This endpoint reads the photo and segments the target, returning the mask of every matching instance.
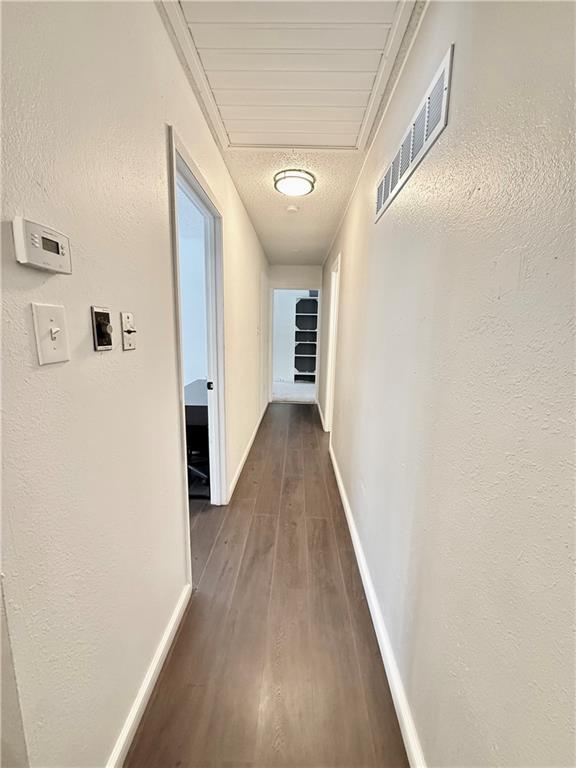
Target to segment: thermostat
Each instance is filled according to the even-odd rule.
[[[66,235],[43,225],[25,219],[21,217],[14,217],[13,222],[13,232],[16,256],[17,261],[26,266],[58,273],[72,274],[70,240]]]

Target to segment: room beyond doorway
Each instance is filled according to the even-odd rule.
[[[317,368],[319,291],[307,289],[296,290],[282,289],[274,289],[273,294],[272,372],[272,401],[312,403],[316,401],[317,383]]]

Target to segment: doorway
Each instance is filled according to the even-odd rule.
[[[177,322],[179,382],[181,409],[181,437],[186,487],[187,506],[191,511],[196,498],[217,506],[227,502],[225,462],[223,351],[222,240],[222,220],[217,206],[196,167],[172,132],[173,188],[174,279]]]
[[[272,371],[272,401],[316,403],[319,300],[319,290],[302,290],[274,289],[273,294]]]
[[[211,257],[208,246],[208,234],[209,220],[183,176],[179,174],[177,180],[178,251],[180,282],[180,336],[186,423],[186,441],[188,488],[189,498],[210,498],[210,465],[208,395],[210,383],[208,374],[207,335],[207,261]]]
[[[338,324],[339,296],[340,282],[340,268],[341,256],[339,253],[330,272],[330,299],[328,325],[325,402],[324,425],[324,430],[331,433],[333,424],[335,379]]]

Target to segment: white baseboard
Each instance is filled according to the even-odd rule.
[[[329,431],[326,428],[325,423],[324,416],[319,400],[316,400],[316,403],[317,407],[320,417],[323,430],[325,432]]]
[[[392,695],[404,742],[408,758],[411,768],[426,768],[425,758],[393,650],[368,566],[345,488],[332,445],[330,445],[330,454],[336,478],[347,520],[353,545],[370,611]]]
[[[187,584],[183,589],[150,664],[107,763],[106,768],[121,768],[153,690],[156,682],[179,626],[192,592],[191,585]]]
[[[245,451],[229,487],[228,496],[225,503],[229,503],[241,474],[250,451],[269,403],[266,403],[261,413],[252,435],[248,443]]]

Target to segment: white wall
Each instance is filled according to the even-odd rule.
[[[184,386],[200,379],[208,379],[206,285],[204,216],[179,186],[177,199],[179,239],[179,256],[182,360],[183,364]]]
[[[1,768],[28,768],[28,760],[18,693],[6,616],[5,612],[4,595],[2,590],[1,620],[1,640],[0,644],[1,660],[1,717],[0,734],[1,738],[0,761]]]
[[[322,288],[322,266],[296,265],[271,265],[269,268],[269,281],[272,289],[311,289],[313,290]]]
[[[155,6],[150,3],[3,3],[3,218],[2,233],[4,336],[3,363],[4,418],[3,431],[4,479],[3,561],[8,621],[31,766],[62,767],[105,766],[169,620],[188,580],[179,438],[179,419],[168,180],[167,124],[172,124],[221,203],[224,224],[227,448],[229,478],[233,477],[260,414],[262,354],[259,332],[260,273],[268,269],[260,244],[208,129]],[[73,275],[53,276],[16,265],[8,222],[17,213],[64,230],[72,239]],[[29,306],[31,301],[63,303],[67,309],[72,358],[68,363],[38,368]],[[123,353],[120,348],[97,354],[91,349],[90,304],[134,312],[138,331],[136,352]]]
[[[273,336],[273,382],[294,382],[295,321],[295,305],[299,298],[309,296],[309,291],[285,290],[274,290]]]
[[[330,263],[341,250],[342,263],[333,446],[381,612],[428,766],[574,766],[574,619],[572,426],[573,422],[573,186],[574,4],[474,2],[430,4],[324,272],[324,314],[329,309]],[[450,43],[456,43],[449,125],[376,226],[373,220],[376,184]]]

